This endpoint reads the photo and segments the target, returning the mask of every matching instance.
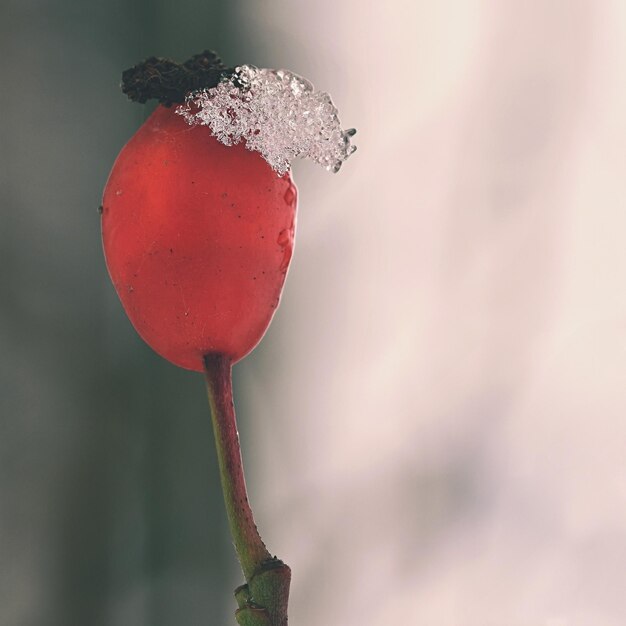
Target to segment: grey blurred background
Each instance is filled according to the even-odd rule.
[[[232,590],[241,580],[227,533],[202,378],[162,361],[135,335],[108,280],[101,252],[97,207],[113,158],[151,110],[128,102],[118,89],[121,71],[153,53],[181,60],[208,47],[218,50],[227,63],[291,68],[333,95],[346,127],[356,126],[358,151],[335,177],[305,162],[294,166],[300,197],[296,252],[280,310],[260,347],[235,369],[236,399],[252,501],[266,543],[294,569],[290,622],[296,625],[422,626],[620,626],[626,623],[626,251],[626,4],[620,0],[394,0],[390,2],[155,1],[1,0],[0,25],[0,626],[184,626],[234,624]]]

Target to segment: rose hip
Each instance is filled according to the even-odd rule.
[[[219,352],[236,362],[252,350],[263,336],[277,307],[293,248],[296,208],[296,189],[288,173],[280,177],[258,153],[247,150],[243,144],[226,146],[218,142],[206,126],[189,126],[173,108],[159,106],[121,151],[110,174],[103,196],[102,235],[107,267],[124,308],[138,333],[156,352],[180,367],[203,372],[203,355]]]

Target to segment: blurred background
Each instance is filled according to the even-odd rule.
[[[293,168],[300,193],[297,247],[281,306],[263,343],[235,369],[235,390],[249,487],[259,526],[269,547],[294,569],[290,617],[293,626],[620,626],[626,623],[626,358],[626,4],[621,0],[395,0],[389,2],[157,0],[3,0],[0,6],[0,617],[1,626],[192,626],[234,623],[232,589],[242,581],[228,536],[202,376],[177,369],[151,352],[134,333],[110,284],[102,257],[97,206],[114,157],[151,110],[127,101],[118,88],[121,71],[152,54],[183,60],[207,47],[217,50],[227,63],[290,68],[332,94],[345,127],[358,127],[358,151],[336,177],[304,161]]]

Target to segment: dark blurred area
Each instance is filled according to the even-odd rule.
[[[202,378],[171,366],[146,348],[126,320],[106,273],[101,250],[98,208],[101,192],[116,154],[149,112],[149,107],[130,103],[118,89],[121,71],[153,53],[182,60],[210,46],[232,60],[240,58],[238,37],[227,2],[114,1],[100,3],[7,0],[0,5],[1,70],[0,247],[0,608],[1,625],[196,624],[232,611],[231,592],[239,580],[224,517]]]

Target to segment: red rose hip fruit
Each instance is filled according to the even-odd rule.
[[[247,150],[243,144],[227,146],[220,143],[206,126],[191,126],[172,108],[159,106],[121,151],[113,167],[103,195],[102,234],[107,267],[124,308],[138,333],[156,352],[180,367],[203,372],[203,355],[220,352],[236,362],[252,350],[266,330],[277,307],[293,248],[296,208],[296,189],[288,173],[280,177],[258,153]]]

